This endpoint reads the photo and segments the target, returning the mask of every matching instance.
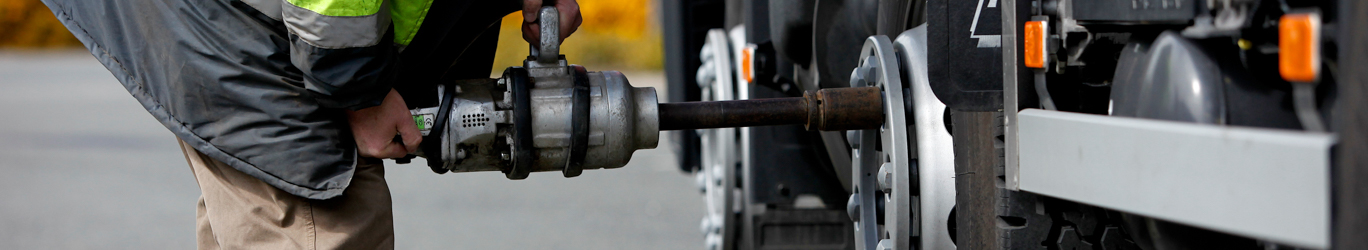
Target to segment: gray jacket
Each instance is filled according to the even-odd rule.
[[[279,0],[42,0],[60,20],[156,119],[195,149],[234,168],[292,194],[313,199],[327,199],[340,195],[350,182],[358,156],[343,113],[345,109],[357,109],[378,105],[397,73],[397,49],[388,9],[391,0],[379,1],[376,14],[332,17]],[[414,33],[405,29],[408,39]]]

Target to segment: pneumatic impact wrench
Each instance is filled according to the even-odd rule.
[[[522,67],[508,67],[500,78],[464,80],[438,85],[439,106],[410,110],[424,137],[417,155],[427,158],[429,166],[437,173],[454,172],[501,171],[510,179],[525,179],[531,172],[560,171],[567,177],[579,176],[584,169],[618,168],[625,165],[636,150],[656,148],[661,130],[672,130],[795,124],[806,124],[809,130],[838,130],[876,128],[883,123],[880,89],[874,87],[826,89],[806,93],[803,97],[709,102],[659,103],[653,87],[632,87],[623,74],[616,71],[586,71],[583,66],[569,64],[559,52],[559,12],[549,5],[539,10],[540,46],[532,49]]]

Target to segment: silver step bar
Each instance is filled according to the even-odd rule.
[[[1336,139],[1332,134],[1270,129],[1222,126],[1030,109],[1018,112],[1019,188],[1025,191],[1248,237],[1301,247],[1328,248],[1330,225],[1330,150]]]

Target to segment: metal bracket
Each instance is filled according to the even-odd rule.
[[[513,166],[505,172],[507,178],[516,180],[528,178],[535,158],[534,152],[531,113],[530,95],[531,83],[527,70],[515,67],[507,69],[504,77],[509,79],[507,85],[513,94],[514,100],[514,128],[511,145]]]
[[[572,73],[574,78],[572,90],[571,125],[570,143],[566,150],[568,154],[565,165],[563,169],[563,175],[568,178],[578,176],[582,173],[585,156],[588,150],[589,133],[590,97],[590,84],[587,76],[582,67],[576,67],[576,70]]]
[[[1017,36],[1018,32],[1016,12],[1016,0],[1002,0],[1001,5],[1006,7],[1001,8],[1002,34],[1001,39],[1003,74],[1003,103],[1004,155],[1004,189],[1015,191],[1019,190],[1018,177],[1019,168],[1018,157],[1019,153],[1017,116],[1019,108],[1019,65]]]
[[[454,85],[441,87],[441,97],[438,111],[434,120],[434,124],[430,131],[432,131],[423,141],[420,145],[421,150],[426,154],[430,153],[429,157],[436,157],[428,161],[428,165],[434,173],[443,174],[449,171],[448,170],[441,159],[442,138],[448,122],[451,105],[453,105],[456,87]]]

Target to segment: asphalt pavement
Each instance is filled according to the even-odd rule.
[[[0,249],[193,249],[195,206],[200,191],[172,134],[150,116],[101,64],[85,51],[33,52],[0,51],[0,172]],[[393,197],[397,249],[701,249],[703,240],[698,225],[703,212],[701,196],[691,177],[679,171],[664,137],[660,149],[638,151],[626,167],[612,170],[591,170],[576,178],[562,178],[558,172],[535,173],[525,180],[508,180],[496,172],[436,175],[420,159],[403,166],[387,160],[386,175]],[[659,72],[626,72],[634,86],[655,86],[663,98],[663,75]]]

